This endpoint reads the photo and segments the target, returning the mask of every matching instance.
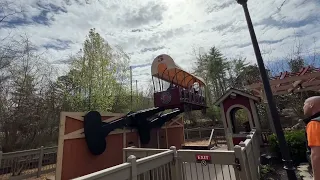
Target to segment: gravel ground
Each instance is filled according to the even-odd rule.
[[[53,172],[46,174],[42,174],[39,178],[33,177],[26,179],[29,180],[54,180],[55,178],[54,179],[55,175],[55,172]]]
[[[189,141],[185,142],[185,144],[183,145],[188,146],[206,146],[210,143],[209,142],[208,140],[200,140],[196,141]]]
[[[268,180],[288,180],[286,171],[283,169],[283,165],[279,164],[275,165],[273,165],[276,171],[275,173],[271,173],[265,178]],[[310,175],[310,170],[308,168],[309,165],[307,164],[300,164],[302,165],[298,166],[296,172],[297,172],[297,176],[298,180],[313,180],[311,173]],[[302,176],[304,177],[299,177],[299,175]]]

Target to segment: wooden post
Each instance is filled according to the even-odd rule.
[[[160,149],[160,138],[159,129],[156,130],[157,134],[157,148]]]
[[[173,180],[181,180],[182,178],[181,173],[180,160],[179,162],[177,151],[175,146],[171,146],[170,149],[171,150],[173,150],[174,154],[174,160],[171,167],[171,175],[170,179]]]
[[[130,155],[128,158],[128,161],[131,165],[131,173],[130,180],[137,180],[137,170],[136,157],[134,155]]]
[[[269,124],[269,126],[272,132],[275,134],[275,129],[273,121],[270,110],[268,103],[264,103],[265,105],[265,107],[266,111]]]
[[[41,174],[42,164],[44,152],[44,148],[42,145],[40,148],[39,158],[38,165],[37,177],[40,177]]]
[[[232,133],[229,133],[229,129],[225,130],[227,131],[227,133],[225,137],[226,137],[227,144],[228,148],[228,150],[233,150],[234,146],[233,141],[233,137]]]
[[[0,167],[1,169],[2,156],[3,152],[1,150],[0,152]]]
[[[244,143],[242,140],[239,144],[240,147],[244,148],[244,151],[242,151],[242,154],[244,158],[244,163],[247,169],[248,175],[247,179],[250,180],[254,180],[251,173],[252,169],[250,169],[254,167],[250,167],[249,161],[246,150],[247,150],[246,147],[245,143]]]
[[[214,129],[212,129],[211,132],[209,140],[209,144],[211,147],[212,143],[212,140],[214,140],[214,145],[217,146],[217,142],[214,136]]]
[[[260,133],[261,133],[261,126],[257,110],[256,106],[253,100],[251,99],[248,101],[250,102],[250,106],[253,117],[253,119],[255,126],[254,128]]]
[[[249,171],[248,167],[245,162],[245,157],[244,148],[238,145],[237,145],[233,147],[235,148],[234,149],[236,160],[238,160],[239,165],[234,165],[235,175],[237,176],[239,174],[241,180],[251,180],[250,172]],[[236,177],[237,180],[240,178],[238,177]],[[240,169],[240,170],[238,169],[239,167]]]
[[[188,140],[189,139],[188,134],[189,130],[187,128],[186,131],[186,139]]]
[[[138,132],[137,131],[138,139],[138,148],[141,148],[141,144],[140,139]]]
[[[123,128],[123,149],[127,147],[126,138],[126,130],[127,129]],[[126,152],[125,151],[121,152],[123,153],[123,163],[127,162],[126,161]]]
[[[166,148],[169,148],[168,138],[167,127],[167,123],[165,123],[165,127],[166,139]]]
[[[221,119],[222,117],[221,121],[222,120],[224,127],[225,136],[228,132],[227,129],[230,129],[228,128],[232,126],[229,124],[227,124],[226,114],[225,113],[223,103],[220,103],[219,107],[220,106]],[[232,132],[232,131],[233,130],[229,131]]]

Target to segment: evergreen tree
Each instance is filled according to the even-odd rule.
[[[300,69],[304,67],[304,59],[299,56],[297,58],[293,59],[291,59],[288,63],[288,64],[290,68],[291,72],[299,72]]]

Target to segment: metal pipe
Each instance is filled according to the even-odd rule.
[[[263,84],[270,111],[271,116],[274,124],[274,126],[279,143],[280,149],[284,163],[284,169],[285,169],[287,173],[288,179],[293,180],[297,180],[297,178],[295,172],[295,167],[294,167],[291,159],[289,150],[284,135],[284,133],[281,126],[279,115],[276,108],[273,97],[272,91],[270,85],[269,78],[267,74],[261,54],[257,39],[255,33],[249,12],[247,5],[247,0],[237,0],[238,3],[241,4],[244,10],[245,15],[252,43],[257,61]]]

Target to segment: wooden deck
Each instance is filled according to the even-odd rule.
[[[184,180],[192,180],[196,179],[207,180],[236,180],[235,173],[232,165],[227,165],[209,164],[205,166],[204,166],[199,163],[185,163],[183,164],[184,174]]]

